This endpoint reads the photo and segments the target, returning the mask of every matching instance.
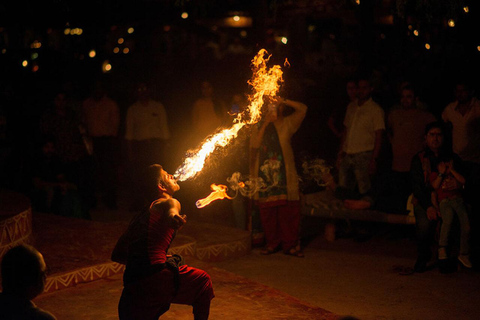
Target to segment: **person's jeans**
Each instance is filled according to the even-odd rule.
[[[346,189],[353,190],[355,186],[355,181],[357,185],[359,193],[363,195],[367,194],[371,188],[371,182],[369,172],[369,166],[372,156],[373,151],[364,152],[353,154],[346,154],[342,160],[339,169],[339,186]],[[352,173],[355,179],[354,181],[351,179]]]
[[[414,206],[414,213],[416,221],[416,235],[418,255],[418,259],[427,262],[430,260],[432,252],[432,246],[434,243],[435,234],[436,220],[429,220],[425,209],[418,205]]]
[[[461,233],[460,238],[460,254],[464,255],[469,253],[469,239],[470,227],[467,210],[464,201],[462,197],[456,197],[452,198],[443,199],[440,203],[440,211],[442,219],[442,224],[440,233],[439,246],[442,247],[448,247],[448,240],[453,220],[455,213],[457,214],[460,224],[460,229]]]

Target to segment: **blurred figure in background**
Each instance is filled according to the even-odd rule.
[[[194,103],[192,111],[192,122],[194,133],[194,141],[197,143],[205,138],[209,135],[215,132],[216,129],[223,125],[227,115],[227,110],[223,101],[222,101],[215,96],[214,88],[212,84],[206,80],[201,83],[201,97],[197,99]]]
[[[406,209],[407,199],[412,192],[410,176],[410,167],[413,156],[422,150],[424,145],[425,128],[427,124],[436,120],[434,115],[422,109],[417,107],[417,99],[414,88],[410,86],[404,86],[401,92],[400,107],[390,112],[388,116],[387,127],[388,136],[391,144],[393,156],[391,170],[384,187],[389,188],[389,192],[382,193],[385,198],[388,198],[389,208],[388,212],[397,213],[405,213]]]
[[[169,163],[165,154],[170,136],[167,114],[163,104],[152,99],[150,89],[146,83],[139,83],[136,88],[137,99],[128,109],[126,119],[126,128],[125,137],[127,149],[127,154],[132,182],[132,191],[137,191],[143,189],[142,183],[145,171],[149,165],[159,162],[162,163]],[[142,208],[145,200],[140,192],[133,192],[137,197],[131,205],[131,210],[138,210]]]
[[[96,81],[92,95],[83,102],[82,109],[83,121],[84,121],[88,136],[92,139],[93,145],[93,155],[95,159],[95,173],[97,192],[97,196],[101,197],[105,205],[110,209],[117,209],[117,194],[119,155],[120,157],[118,135],[120,120],[119,109],[117,103],[108,96],[103,83],[99,81]]]

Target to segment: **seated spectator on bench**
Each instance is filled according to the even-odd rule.
[[[435,229],[438,221],[441,216],[439,211],[432,202],[432,187],[430,177],[433,173],[438,175],[438,169],[439,165],[447,156],[452,154],[444,144],[444,136],[445,130],[442,122],[434,122],[427,125],[425,131],[425,137],[426,147],[413,158],[411,168],[411,174],[413,193],[415,198],[414,205],[414,211],[416,222],[416,231],[418,256],[414,268],[414,272],[423,272],[427,270],[427,265],[431,258],[432,253],[431,249],[434,244]],[[444,191],[450,191],[458,188],[456,181],[453,179],[443,185]]]
[[[0,294],[0,319],[12,319],[25,320],[29,319],[42,320],[55,320],[56,318],[50,313],[37,307],[31,300],[33,299],[44,291],[46,276],[46,266],[42,254],[32,247],[27,245],[20,245],[9,250],[4,256],[1,265],[2,284],[3,290]]]

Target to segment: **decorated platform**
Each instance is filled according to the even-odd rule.
[[[25,196],[21,194],[5,190],[0,190],[0,259],[11,248],[20,244],[31,244],[32,240],[32,213],[29,199]]]
[[[63,217],[50,214],[34,213],[33,218],[33,242],[36,248],[43,254],[48,267],[48,277],[45,291],[49,292],[73,286],[79,283],[89,282],[123,272],[124,266],[110,260],[111,253],[119,237],[128,226],[128,222],[103,222]],[[170,252],[208,262],[234,258],[247,254],[250,250],[250,233],[238,229],[198,222],[190,221],[177,235],[170,248]]]

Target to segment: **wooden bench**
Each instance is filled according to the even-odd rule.
[[[336,219],[346,219],[376,222],[380,222],[392,224],[401,224],[410,225],[415,224],[415,218],[412,211],[407,215],[388,213],[376,210],[353,210],[345,208],[342,201],[334,196],[332,192],[329,189],[319,192],[301,195],[301,211],[302,215]]]

